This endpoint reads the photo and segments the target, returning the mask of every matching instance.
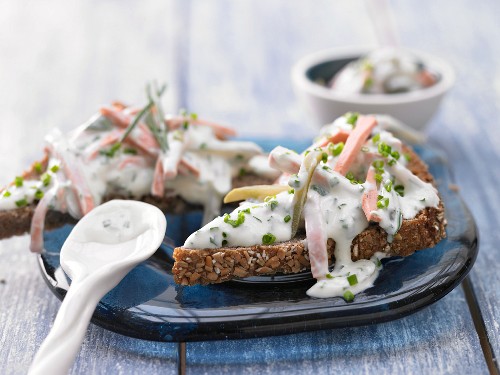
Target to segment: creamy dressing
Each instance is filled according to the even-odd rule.
[[[66,135],[56,129],[46,137],[49,160],[48,167],[37,175],[33,172],[29,178],[0,192],[0,210],[9,210],[39,202],[47,192],[56,189],[52,199],[44,201],[45,208],[55,209],[61,212],[69,212],[74,218],[80,218],[108,197],[120,196],[132,199],[138,199],[151,193],[156,196],[172,195],[181,197],[190,203],[204,205],[204,222],[208,222],[219,213],[221,199],[231,188],[232,178],[253,169],[248,166],[252,157],[262,154],[261,148],[252,142],[221,140],[216,137],[234,134],[228,128],[198,120],[194,117],[182,117],[166,135],[168,148],[162,148],[150,128],[141,122],[124,138],[128,124],[133,118],[129,109],[115,111],[111,118],[98,114],[88,122]],[[272,174],[271,168],[260,168],[268,175]],[[37,220],[44,220],[41,216],[37,214]],[[59,170],[50,170],[55,165]]]
[[[240,246],[252,246],[258,244],[271,244],[277,242],[282,242],[291,239],[291,219],[293,194],[286,192],[282,192],[262,203],[244,202],[235,210],[231,214],[219,217],[214,220],[189,236],[185,242],[184,246],[190,248],[214,248]],[[268,236],[270,233],[273,237]]]
[[[307,292],[309,296],[321,298],[342,296],[349,301],[358,293],[372,286],[381,268],[380,259],[389,255],[379,252],[369,260],[351,261],[352,240],[368,227],[369,222],[362,203],[368,191],[375,190],[377,194],[377,208],[370,212],[379,220],[379,224],[386,232],[390,243],[401,226],[402,220],[414,218],[424,207],[438,207],[439,199],[436,189],[430,184],[421,180],[406,168],[408,161],[403,153],[402,142],[381,126],[374,127],[370,138],[364,143],[345,176],[334,170],[339,157],[324,140],[336,136],[341,132],[350,133],[354,126],[348,122],[349,116],[343,116],[321,130],[321,136],[314,144],[326,144],[322,147],[312,147],[300,155],[282,147],[275,148],[270,155],[268,164],[289,176],[286,182],[293,190],[266,198],[267,202],[258,203],[247,201],[226,217],[219,217],[190,236],[185,242],[184,247],[199,249],[269,244],[269,238],[273,238],[271,244],[291,240],[293,213],[302,212],[305,226],[312,275],[319,281]],[[326,243],[330,238],[335,240],[335,264],[333,270],[329,271]],[[376,168],[376,184],[366,180],[368,168]],[[303,210],[295,210],[302,198],[304,191],[307,195]],[[274,199],[276,203],[274,209],[269,206]]]

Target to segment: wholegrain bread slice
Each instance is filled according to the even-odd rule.
[[[176,283],[183,285],[189,285],[219,283],[233,279],[259,275],[272,275],[278,273],[295,273],[310,269],[309,257],[304,234],[300,234],[291,240],[271,245],[257,245],[249,247],[227,247],[216,249],[191,249],[179,247],[174,250],[175,263],[172,271]],[[429,207],[422,210],[412,219],[403,220],[401,227],[390,243],[387,234],[377,223],[370,223],[368,227],[353,240],[351,247],[351,254],[352,260],[369,259],[377,252],[382,252],[392,256],[408,256],[419,250],[435,246],[442,239],[446,237],[446,222],[443,205],[441,201],[437,208]],[[404,152],[410,155],[408,169],[422,180],[434,184],[433,176],[429,173],[427,165],[409,147],[404,147]],[[328,239],[327,249],[330,265],[333,260],[335,244],[334,239]]]
[[[31,221],[37,204],[32,204],[28,206],[5,211],[0,211],[0,240],[14,236],[25,234],[30,231]],[[165,214],[181,214],[196,210],[201,210],[203,207],[188,202],[179,196],[166,195],[166,196],[159,198],[149,194],[140,198],[141,201],[154,205],[161,209]],[[74,223],[78,221],[68,214],[52,210],[49,210],[45,222],[45,228],[49,230],[57,228],[69,223]],[[257,184],[271,184],[273,179],[266,177],[249,173],[245,175],[238,176],[233,179],[233,186],[236,187]],[[111,195],[106,197],[102,201],[108,201],[114,199],[130,199],[132,198],[120,195]],[[23,173],[23,177],[28,177],[34,173],[31,169]]]

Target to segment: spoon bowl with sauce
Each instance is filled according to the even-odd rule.
[[[93,313],[100,300],[126,276],[136,265],[150,257],[161,245],[166,229],[166,220],[162,211],[151,205],[136,201],[115,200],[103,204],[91,211],[78,222],[62,247],[60,259],[62,269],[72,280],[71,286],[64,299],[50,333],[42,344],[30,368],[29,374],[66,374],[78,352]]]

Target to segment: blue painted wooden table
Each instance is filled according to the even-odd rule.
[[[0,163],[0,184],[6,183],[39,154],[42,136],[54,125],[67,130],[84,121],[100,104],[116,99],[141,103],[143,82],[153,77],[169,80],[168,109],[183,107],[238,128],[242,136],[312,137],[317,131],[294,97],[290,81],[290,66],[303,55],[323,48],[377,43],[364,2],[300,1],[185,1],[100,2],[95,0],[84,2],[3,2],[0,12]],[[500,183],[500,27],[498,23],[499,1],[448,0],[444,1],[391,2],[401,44],[445,57],[457,70],[457,83],[429,127],[429,137],[448,154],[458,185],[477,222],[481,239],[479,256],[467,282],[430,307],[401,320],[376,325],[249,340],[187,343],[187,374],[218,373],[355,373],[432,373],[477,374],[499,371],[496,359],[500,354],[500,295],[499,286],[500,200],[498,190]],[[13,374],[25,373],[37,348],[49,330],[60,303],[44,285],[25,237],[0,241],[0,373]],[[177,345],[144,341],[121,336],[92,325],[71,373],[122,374],[177,373]]]

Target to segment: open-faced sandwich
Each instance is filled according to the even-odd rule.
[[[102,202],[115,198],[142,200],[157,206],[167,213],[183,213],[193,208],[204,207],[204,221],[208,222],[220,213],[222,198],[233,187],[256,183],[270,183],[277,177],[276,172],[259,162],[258,157],[263,158],[261,148],[252,142],[227,140],[236,133],[230,128],[200,119],[196,114],[184,112],[177,116],[164,115],[159,102],[163,89],[149,87],[148,92],[148,102],[144,108],[132,108],[117,102],[103,108],[86,123],[68,134],[64,134],[56,130],[47,136],[44,157],[23,174],[17,177],[11,185],[0,190],[0,239],[30,231],[32,239],[31,246],[32,251],[42,251],[43,228],[54,228],[80,218]]]
[[[418,250],[434,246],[446,236],[444,208],[427,167],[411,149],[384,128],[385,117],[359,115],[350,113],[325,126],[312,146],[300,154],[282,147],[274,148],[269,157],[269,165],[283,173],[275,185],[246,187],[233,190],[225,198],[226,202],[243,200],[240,206],[231,213],[217,218],[194,233],[174,252],[175,264],[173,270],[176,282],[183,285],[218,283],[236,278],[281,273],[295,273],[310,269],[317,282],[309,291],[309,295],[319,297],[342,296],[347,300],[352,300],[355,294],[373,285],[381,265],[380,259],[389,256],[407,256]]]

